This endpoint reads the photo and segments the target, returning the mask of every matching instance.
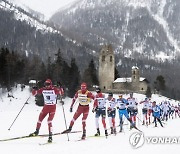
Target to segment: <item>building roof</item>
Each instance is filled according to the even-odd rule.
[[[29,84],[31,83],[35,83],[36,85],[36,80],[31,80],[30,79]]]
[[[136,66],[133,66],[132,69],[140,69]]]
[[[132,78],[130,77],[126,77],[128,78],[118,78],[112,83],[121,83],[128,82],[132,82]],[[146,78],[142,77],[140,77],[139,81],[141,82],[146,80]]]

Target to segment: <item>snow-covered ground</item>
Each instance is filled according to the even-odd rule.
[[[54,143],[46,145],[41,146],[38,144],[47,142],[47,137],[39,137],[22,139],[4,142],[0,142],[0,154],[12,154],[16,153],[21,154],[72,154],[76,153],[81,154],[85,154],[99,153],[103,154],[124,153],[136,153],[141,154],[148,153],[158,153],[165,154],[170,152],[174,154],[179,154],[180,150],[180,144],[150,144],[146,143],[141,147],[137,149],[132,148],[129,142],[129,138],[136,130],[129,131],[129,125],[125,125],[123,133],[118,133],[116,136],[110,135],[107,140],[105,137],[89,137],[94,135],[96,131],[95,125],[94,114],[91,112],[92,108],[92,103],[91,108],[89,116],[87,120],[87,140],[78,142],[76,141],[81,137],[82,133],[69,134],[70,141],[67,140],[67,134],[61,135],[53,136],[53,141]],[[32,95],[27,103],[24,107],[22,111],[19,115],[11,129],[9,131],[8,129],[30,95],[28,86],[27,85],[23,91],[20,90],[20,85],[18,88],[13,90],[13,94],[14,98],[3,95],[0,99],[0,140],[2,139],[26,135],[30,133],[35,131],[36,123],[40,112],[42,108],[35,105],[34,97]],[[141,121],[138,120],[137,125],[144,133],[145,137],[148,136],[162,136],[176,137],[180,136],[180,119],[178,118],[172,120],[172,119],[168,121],[164,128],[159,127],[155,129],[153,124],[147,127],[141,125]],[[65,130],[65,126],[63,113],[62,106],[58,102],[56,114],[53,123],[54,133],[59,132]],[[67,121],[68,125],[77,107],[77,104],[75,105],[73,114],[69,112],[69,108],[71,103],[71,99],[66,97],[64,108]],[[40,134],[48,133],[47,118],[43,122],[41,127]],[[75,123],[73,130],[82,130],[81,121],[81,117],[79,117]],[[153,95],[152,99],[157,101],[159,103],[163,100],[167,100],[167,98],[161,96]],[[143,100],[146,96],[139,94],[134,94],[138,101]],[[100,120],[100,124],[101,134],[105,134]],[[138,118],[142,119],[142,115],[141,110],[138,114]],[[118,113],[116,119],[116,124],[119,125],[118,118]],[[177,104],[178,102],[171,100],[173,104]],[[109,127],[108,119],[106,119],[107,125]],[[129,122],[125,121],[124,123],[126,124]]]

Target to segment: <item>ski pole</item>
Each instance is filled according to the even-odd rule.
[[[136,116],[139,121],[143,124],[143,121],[137,116]],[[144,126],[149,127],[147,125]]]
[[[138,120],[142,123],[144,122],[137,116],[136,116]]]
[[[65,124],[66,129],[67,131],[67,125],[65,113],[64,108],[63,104],[64,106],[64,102],[63,101],[62,106],[63,112]],[[69,142],[69,134],[67,132],[67,136]],[[62,103],[62,96],[60,99]]]
[[[26,104],[28,104],[28,102],[27,102],[29,99],[31,95],[27,98],[27,100],[26,101],[19,112],[14,120],[8,130],[10,130],[13,125],[21,112]]]

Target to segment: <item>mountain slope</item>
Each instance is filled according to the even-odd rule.
[[[180,1],[176,0],[173,1],[169,0],[121,0],[109,0],[105,1],[101,0],[78,0],[68,8],[61,10],[52,16],[51,20],[67,31],[69,31],[75,35],[80,37],[84,40],[95,46],[106,43],[112,43],[117,53],[123,53],[124,56],[131,57],[135,57],[138,53],[138,55],[143,53],[145,57],[151,57],[153,60],[158,55],[162,53],[172,59],[175,58],[176,53],[180,53],[180,39],[178,34],[180,34],[179,27],[180,22],[179,17],[180,13],[178,9],[180,5]]]
[[[75,39],[68,38],[68,37],[63,35],[54,25],[50,23],[46,23],[42,21],[28,12],[19,7],[18,7],[11,3],[5,0],[1,0],[0,3],[0,22],[0,37],[0,47],[6,47],[11,50],[19,52],[22,55],[32,58],[36,55],[43,61],[46,63],[49,56],[53,60],[55,59],[55,55],[60,47],[63,56],[68,62],[72,58],[76,58],[78,65],[81,66],[81,61],[85,62],[85,66],[87,66],[87,60],[82,59],[80,62],[82,56],[90,58],[89,61],[93,55],[93,48],[82,43],[78,43]]]

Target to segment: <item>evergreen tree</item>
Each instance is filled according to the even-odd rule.
[[[59,48],[57,55],[56,53],[57,58],[53,66],[53,80],[58,83],[61,84],[61,85],[64,89],[69,86],[70,80],[69,74],[70,70],[70,68],[66,61],[63,58],[61,54],[61,52]]]
[[[71,59],[71,64],[69,74],[70,80],[70,84],[68,88],[68,95],[69,97],[73,97],[78,88],[78,87],[80,83],[80,73],[78,67],[74,58]]]
[[[98,81],[97,74],[96,73],[97,71],[95,67],[93,59],[92,59],[89,64],[88,67],[84,72],[82,80],[87,83],[88,87],[92,87],[94,85],[98,85],[99,82]]]
[[[71,70],[69,66],[66,61],[63,61],[63,65],[62,76],[62,81],[59,81],[63,83],[64,88],[69,86],[71,82],[70,75],[69,75]]]
[[[53,73],[53,78],[54,82],[61,81],[63,80],[63,60],[60,49],[59,49],[56,55],[57,59],[56,57],[56,60],[54,64]]]
[[[13,51],[11,52],[7,49],[1,48],[3,49],[0,49],[0,81],[0,85],[4,87],[7,87],[9,91],[11,89],[10,87],[14,86],[14,84],[22,80],[23,76],[24,76],[24,72],[25,64],[24,60],[21,56],[14,52]]]
[[[115,80],[118,78],[120,78],[120,76],[118,71],[116,67],[115,68]]]
[[[150,98],[152,94],[151,91],[151,89],[148,85],[147,89],[146,94],[145,93],[146,97]]]
[[[164,90],[165,90],[166,86],[165,85],[165,80],[163,76],[162,75],[158,75],[160,76],[157,76],[156,80],[155,84],[156,82],[156,86],[159,91]]]
[[[0,75],[1,73],[0,78],[0,83],[2,87],[7,87],[8,85],[8,79],[7,64],[8,66],[7,61],[7,55],[9,54],[9,50],[6,48],[7,49],[1,48],[0,53]]]
[[[47,79],[47,75],[46,71],[47,73],[46,68],[43,62],[42,62],[40,66],[39,71],[37,75],[37,80],[44,81]]]
[[[51,59],[52,58],[48,57],[47,68],[47,78],[52,79],[53,69],[53,64],[51,63]]]

